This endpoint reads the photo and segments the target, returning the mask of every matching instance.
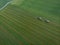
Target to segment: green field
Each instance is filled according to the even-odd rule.
[[[4,9],[9,3],[10,5],[10,1],[12,0],[0,0],[0,10]]]
[[[7,7],[0,11],[0,45],[60,45],[60,0],[22,0],[24,1],[16,0],[18,1],[14,0],[12,2],[12,3],[7,6]],[[52,23],[48,23],[38,20],[37,17],[40,16],[50,20],[51,22]]]

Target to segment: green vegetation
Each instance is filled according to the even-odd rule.
[[[60,0],[36,0],[38,1],[34,0],[25,0],[24,3],[19,7],[21,7],[31,12],[38,13],[35,15],[40,16],[42,16],[47,18],[55,22],[60,23]]]
[[[11,0],[0,0],[0,8],[2,8],[6,3],[10,1]]]
[[[17,0],[13,0],[13,2],[13,3],[7,6],[4,10],[0,11],[0,45],[60,45],[60,19],[59,21],[60,17],[60,13],[57,11],[60,11],[60,9],[58,5],[60,4],[59,1],[60,0],[25,0],[21,2],[23,3],[17,3],[21,1],[18,0],[17,2],[14,2],[15,1]],[[51,20],[51,23],[46,23],[42,21],[41,21],[36,18],[37,16],[41,16],[47,19]]]
[[[15,5],[21,5],[24,0],[12,0],[12,3],[10,4]]]

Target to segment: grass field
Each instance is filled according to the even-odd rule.
[[[6,3],[10,1],[11,0],[0,0],[0,8],[2,8]]]
[[[17,5],[21,5],[24,0],[12,0],[12,3],[10,4]]]
[[[13,3],[13,4],[8,5],[4,10],[0,11],[0,45],[60,45],[60,13],[57,11],[60,11],[60,7],[59,9],[60,6],[58,6],[59,4],[59,0],[54,0],[56,1],[52,0],[44,0],[46,1],[42,0],[32,0],[28,1],[30,0],[25,0],[21,3],[18,5],[19,0],[18,1]],[[50,20],[51,20],[51,23],[47,23],[39,20],[36,18],[34,18],[38,16],[41,16]],[[56,7],[56,11],[55,9]]]
[[[38,13],[36,15],[38,16],[42,16],[48,18],[53,21],[56,22],[60,23],[60,0],[36,0],[38,1],[34,0],[25,0],[21,6],[19,6],[25,9],[30,11],[31,12]],[[26,2],[27,2],[27,3],[26,4]]]

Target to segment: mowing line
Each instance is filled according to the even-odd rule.
[[[29,15],[29,13],[27,13],[25,10],[26,13],[28,17],[28,15],[33,18],[31,15]],[[60,27],[58,24],[55,24],[55,26]],[[16,11],[16,8],[15,11],[20,13],[19,11]],[[54,24],[55,22],[53,22]],[[25,13],[22,13],[25,14]],[[32,20],[35,21],[35,20]],[[8,9],[9,10],[9,9]],[[11,9],[10,10],[11,10]],[[13,9],[12,10],[13,10]],[[21,10],[20,10],[21,11]],[[28,18],[29,18],[29,17]]]
[[[11,29],[13,29],[13,31],[14,31],[18,34],[20,35],[25,39],[25,38],[21,33],[17,32],[18,31],[14,28],[13,28],[10,26],[8,24],[6,21],[7,20],[3,20],[6,22],[2,22],[5,24]],[[27,38],[26,39],[29,40]],[[28,42],[29,42],[30,41],[28,41]]]
[[[10,35],[6,36],[8,39],[8,36],[10,36],[9,39],[12,43],[12,40],[18,41],[18,44],[21,44],[19,43],[24,44],[22,42],[17,40],[11,33],[8,33],[10,32],[1,27],[3,32],[7,33],[8,34]],[[13,38],[10,38],[11,37]]]
[[[26,17],[26,16],[25,15],[25,17]],[[57,30],[56,29],[56,31],[57,31]]]

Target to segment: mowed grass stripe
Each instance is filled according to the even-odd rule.
[[[14,15],[13,16],[17,16],[17,14]],[[56,26],[56,27],[58,27]],[[15,12],[16,13],[16,12]],[[14,14],[14,13],[13,14]],[[18,14],[19,15],[19,14]],[[19,16],[18,16],[19,17]],[[24,16],[25,17],[25,16]],[[28,18],[29,18],[29,17]],[[31,17],[30,17],[31,18]],[[34,21],[34,20],[33,21]],[[36,22],[36,21],[35,21]],[[60,28],[59,28],[60,29]],[[54,31],[55,31],[55,30]],[[57,31],[57,30],[56,31]]]
[[[9,34],[9,30],[8,32],[2,25],[1,28],[1,29],[4,34],[5,32],[5,36],[7,40],[8,38],[7,43],[8,45],[16,45],[23,44],[15,38],[10,32]],[[5,41],[6,41],[6,40],[5,39]],[[8,44],[8,43],[9,43],[10,44]]]
[[[3,45],[6,44],[5,42],[7,42],[7,45],[9,42],[5,41],[5,38],[6,40],[9,40],[8,38],[6,39],[6,38],[3,32],[1,31],[1,27],[0,27],[0,45]],[[5,41],[5,42],[4,41]],[[4,43],[3,42],[4,42]]]
[[[31,18],[31,17],[28,16],[28,18]],[[17,16],[16,14],[15,16]],[[35,22],[37,21],[35,20]],[[55,25],[53,27],[55,27]],[[32,18],[34,18],[32,17]],[[34,21],[34,19],[33,20]],[[12,9],[13,10],[13,9]],[[15,11],[16,11],[16,10]],[[16,12],[15,12],[16,13]],[[21,13],[22,13],[22,12]],[[25,13],[24,13],[25,14]],[[25,16],[24,16],[25,17]],[[56,27],[57,27],[57,26]]]
[[[4,25],[4,23],[0,26],[3,27],[1,30],[3,30],[4,32],[7,32],[5,34],[9,32],[7,29],[5,29],[5,27],[3,25]],[[15,41],[19,42],[20,44],[22,44],[22,42],[20,42],[20,41],[16,40],[16,38],[14,36],[10,36],[10,35],[5,37],[9,37],[10,36],[10,37],[13,37],[13,38]],[[10,40],[13,43],[11,40],[13,39]],[[6,25],[6,24],[5,24]],[[4,29],[4,30],[3,29]],[[11,34],[11,33],[10,33]],[[15,43],[14,44],[15,44]]]
[[[12,11],[10,10],[15,11],[21,13],[26,14],[28,18],[30,18],[33,17],[31,18],[35,17],[33,15],[35,14],[33,14],[28,11],[21,9],[20,9],[15,6],[13,8],[13,5],[11,9],[11,7],[8,7],[8,10]],[[55,23],[56,22],[52,22],[51,26],[53,23],[54,26],[59,27],[60,27],[60,25]],[[35,21],[34,18],[33,21]],[[31,16],[31,15],[32,15],[33,16]],[[24,15],[24,17],[25,17],[25,16]],[[29,16],[30,16],[30,17],[29,17]]]
[[[26,33],[25,31],[24,35]]]
[[[51,2],[50,3],[48,3],[49,1],[47,0],[47,1],[42,1],[42,4],[39,3],[38,5],[38,3],[39,1],[41,1],[41,0],[38,0],[36,1],[34,0],[32,1],[32,3],[31,2],[28,2],[29,0],[25,1],[25,3],[22,5],[22,8],[24,8],[25,10],[28,10],[32,12],[34,11],[34,13],[43,14],[41,16],[43,15],[44,17],[49,17],[52,16],[51,18],[48,18],[48,19],[51,19],[51,20],[60,24],[59,22],[59,18],[58,18],[59,16],[57,16],[55,14],[54,15],[51,12],[53,12],[54,13],[53,10],[55,10],[55,8],[58,8],[59,3],[57,3],[54,5]],[[56,17],[53,20],[52,17]],[[31,5],[29,3],[31,3]],[[52,7],[52,5],[54,6]],[[52,9],[49,9],[52,8]],[[33,3],[35,3],[33,4]],[[55,6],[56,5],[56,7]],[[51,6],[49,7],[49,6]],[[30,8],[30,7],[32,7]],[[32,11],[32,10],[34,10]],[[47,14],[47,13],[49,13]],[[38,1],[38,2],[37,1]],[[58,1],[59,2],[59,1]],[[47,2],[47,3],[46,2]],[[49,5],[50,4],[50,5]],[[52,5],[51,5],[52,4]],[[58,5],[57,5],[58,4]],[[20,6],[21,7],[21,6]],[[55,8],[54,8],[55,7]],[[51,10],[52,10],[52,11]],[[39,13],[38,12],[39,12]],[[42,12],[42,13],[41,12]],[[58,14],[57,14],[58,15]],[[37,15],[36,16],[37,16]]]
[[[37,40],[39,38],[34,39]],[[25,31],[24,35],[26,33]],[[30,38],[32,36],[31,34]],[[29,36],[28,34],[27,36]],[[29,32],[28,31],[28,33],[29,33]],[[30,31],[30,33],[31,33],[31,32]]]
[[[3,23],[4,23],[3,27],[5,27],[7,31],[11,32],[13,36],[13,32],[15,34],[14,36],[17,38],[18,36],[19,35],[20,38],[20,33],[14,28],[7,23],[7,20],[4,19],[1,20],[4,21]],[[8,18],[9,19],[9,18]],[[16,33],[16,34],[15,33]],[[16,35],[16,36],[15,35]],[[23,35],[22,35],[23,36]],[[17,37],[16,36],[17,36]],[[19,39],[19,38],[18,39]]]
[[[39,14],[33,14],[31,11],[30,12],[24,9],[22,9],[22,8],[20,9],[20,8],[18,8],[17,7],[12,5],[11,7],[8,7],[8,9],[15,10],[15,11],[18,11],[19,13],[21,12],[21,13],[23,12],[27,14],[29,14],[27,16],[31,16],[31,17],[33,16],[34,17],[34,15],[39,15]],[[56,19],[55,18],[57,18],[57,16],[54,16],[52,15],[47,17],[49,19],[49,18],[56,21]],[[60,26],[60,25],[53,21],[51,21],[54,22],[54,24],[55,26]],[[41,14],[40,15],[41,15]],[[48,14],[49,15],[49,14]]]

